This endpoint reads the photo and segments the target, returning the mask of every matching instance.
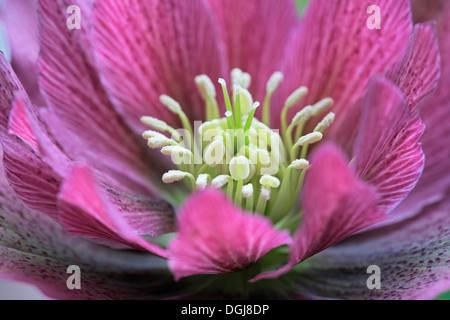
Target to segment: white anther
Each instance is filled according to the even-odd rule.
[[[214,187],[219,189],[223,187],[227,184],[228,184],[231,178],[229,175],[219,175],[213,179],[211,183],[213,187]]]
[[[251,77],[248,73],[244,72],[241,69],[237,68],[236,68],[231,71],[231,75],[232,83],[236,85],[240,85],[243,88],[248,89],[251,83]]]
[[[154,149],[161,148],[174,145],[177,143],[175,141],[164,136],[160,137],[159,136],[155,136],[150,138],[149,137],[147,144],[150,148]]]
[[[253,103],[253,98],[251,94],[248,90],[241,87],[239,94],[241,114],[244,115],[249,114],[253,107],[254,101]],[[236,100],[236,96],[237,94],[235,91],[234,93],[234,100]]]
[[[308,168],[310,164],[306,159],[296,159],[298,160],[294,160],[290,165],[290,167],[291,167],[298,170],[302,170]]]
[[[225,117],[228,117],[226,118],[231,117],[233,116],[233,113],[230,111],[226,111],[225,113]]]
[[[248,159],[244,156],[237,156],[239,157],[235,157],[230,160],[229,169],[232,178],[237,181],[241,179],[244,180],[250,175],[250,164]]]
[[[311,133],[301,137],[297,142],[296,145],[299,146],[304,146],[316,143],[320,141],[323,137],[322,133],[318,132],[315,132]]]
[[[208,185],[208,181],[209,175],[207,174],[201,174],[197,177],[196,181],[196,185],[197,189],[204,190],[207,186]]]
[[[335,114],[331,112],[315,127],[314,131],[323,133],[325,130],[331,126],[335,119]]]
[[[168,156],[177,155],[177,156],[184,155],[192,156],[193,155],[191,151],[185,148],[178,146],[167,146],[161,149],[161,153]]]
[[[260,178],[260,184],[266,188],[278,188],[280,185],[280,180],[277,178],[269,175],[265,175]]]
[[[270,78],[268,81],[266,86],[267,94],[272,95],[273,93],[278,87],[283,80],[283,74],[280,72],[275,72]]]
[[[270,188],[266,188],[265,187],[261,188],[261,190],[260,195],[263,200],[266,201],[270,200],[271,190]]]
[[[169,96],[165,95],[161,95],[160,98],[160,102],[164,105],[171,111],[176,114],[180,114],[182,111],[182,109],[179,103],[175,100]]]
[[[143,116],[145,117],[141,117],[141,122],[146,125],[150,127],[155,130],[162,131],[167,131],[170,127],[163,121],[153,117],[147,116]]]
[[[252,184],[248,184],[242,187],[242,194],[244,199],[247,199],[253,196],[254,191],[253,186]]]
[[[177,182],[183,180],[188,174],[189,173],[177,170],[171,170],[169,171],[163,175],[162,180],[163,182],[167,184]]]
[[[326,98],[322,100],[313,105],[313,109],[312,116],[317,116],[321,114],[326,111],[333,106],[334,102],[334,100],[330,98]]]
[[[227,88],[227,86],[226,82],[223,78],[219,78],[218,83],[219,81],[219,85],[220,83],[223,87]]]
[[[151,138],[167,138],[166,136],[158,132],[151,130],[146,130],[142,135],[143,138],[147,140]]]
[[[203,99],[207,101],[212,100],[216,98],[216,90],[214,85],[210,78],[206,75],[200,75],[195,78],[196,85]]]
[[[312,114],[312,109],[314,109],[310,106],[307,106],[297,113],[292,120],[291,125],[291,126],[300,125],[306,123],[310,118]]]
[[[287,99],[285,103],[285,106],[289,108],[296,105],[297,104],[308,94],[308,89],[305,87],[300,87],[291,94]]]

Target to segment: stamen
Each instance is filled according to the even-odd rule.
[[[286,120],[288,110],[298,104],[308,93],[308,89],[305,87],[300,87],[295,91],[287,98],[281,114],[282,130],[284,132],[286,132],[287,128],[287,118]]]
[[[161,153],[168,156],[180,155],[186,155],[190,157],[193,157],[193,153],[189,150],[183,147],[177,146],[166,146],[161,149]]]
[[[168,146],[175,146],[177,143],[175,141],[164,136],[160,137],[155,136],[148,139],[147,145],[152,149],[156,149],[161,148]]]
[[[242,189],[243,198],[246,200],[246,204],[245,209],[248,211],[253,211],[253,192],[254,194],[253,185],[251,184],[246,184]]]
[[[206,189],[207,185],[208,185],[208,181],[210,178],[211,177],[207,174],[201,174],[197,177],[196,184],[197,189],[202,190]]]
[[[155,130],[162,132],[167,132],[172,135],[173,139],[177,141],[179,141],[181,138],[180,134],[173,128],[170,126],[165,122],[153,117],[147,116],[143,116],[145,117],[141,117],[141,122]]]
[[[195,78],[196,84],[199,92],[206,104],[206,115],[208,120],[219,118],[220,114],[216,98],[216,90],[214,85],[210,78],[206,75],[200,75]]]
[[[316,143],[320,141],[323,137],[322,133],[318,132],[313,132],[302,137],[298,140],[294,147],[297,146],[304,146]]]
[[[229,183],[232,178],[228,175],[219,175],[213,179],[211,183],[213,187],[220,189],[221,188],[225,186],[225,185]]]
[[[178,170],[171,170],[169,171],[163,175],[162,180],[164,183],[169,184],[180,181],[187,177],[191,180],[193,191],[195,188],[195,179],[193,175],[187,172],[185,172]]]
[[[266,88],[266,95],[263,106],[263,113],[262,118],[263,122],[267,125],[270,125],[270,119],[269,121],[270,113],[270,102],[273,94],[276,90],[282,81],[283,79],[283,74],[280,72],[275,72],[270,78],[267,83]]]
[[[333,106],[334,102],[334,100],[330,98],[325,98],[313,105],[313,109],[312,116],[317,116],[323,113],[328,110]]]
[[[232,84],[241,86],[243,88],[247,89],[250,87],[251,81],[251,76],[247,73],[246,73],[241,70],[242,69],[236,68],[232,70],[231,73]]]
[[[166,95],[161,95],[160,98],[160,102],[168,108],[173,113],[178,115],[182,123],[184,129],[188,130],[189,134],[193,134],[192,126],[191,125],[189,120],[184,112],[183,112],[181,107],[179,103],[172,98]]]
[[[252,184],[248,184],[244,186],[243,186],[242,190],[243,198],[246,199],[247,199],[253,196],[254,189]]]
[[[280,185],[280,180],[277,178],[269,175],[265,175],[260,178],[260,184],[266,188],[278,188]]]
[[[302,170],[308,168],[310,165],[309,161],[308,161],[305,159],[297,159],[292,162],[289,167],[299,170]]]
[[[335,114],[331,112],[315,127],[314,131],[323,133],[325,130],[331,126],[335,119]]]
[[[296,155],[296,150],[299,146],[303,147],[301,154],[301,158],[305,158],[308,148],[309,145],[319,142],[323,137],[322,133],[318,132],[315,132],[308,134],[300,138],[299,139],[296,143],[291,149],[291,159],[295,159]]]

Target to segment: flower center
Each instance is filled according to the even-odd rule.
[[[233,84],[230,96],[225,80],[219,79],[227,112],[224,117],[220,117],[215,88],[211,80],[205,75],[197,76],[195,80],[200,93],[205,103],[207,122],[194,122],[194,129],[178,102],[164,94],[160,98],[161,103],[180,118],[183,128],[176,130],[161,120],[151,117],[142,117],[141,121],[153,129],[143,133],[143,137],[148,140],[148,146],[153,149],[160,148],[162,153],[170,157],[177,170],[171,170],[162,176],[163,183],[172,183],[184,181],[192,191],[209,187],[223,189],[231,200],[246,210],[269,216],[276,223],[288,219],[292,209],[296,206],[306,172],[310,166],[307,157],[309,146],[320,141],[323,137],[323,131],[332,124],[335,115],[329,112],[311,133],[304,134],[305,125],[314,117],[322,114],[332,106],[333,100],[329,98],[324,99],[311,106],[306,106],[296,114],[288,125],[287,118],[288,110],[299,104],[308,92],[307,88],[301,87],[295,91],[287,98],[281,113],[281,132],[269,128],[269,114],[272,96],[284,77],[279,71],[273,74],[267,84],[267,90],[262,112],[262,122],[255,118],[255,113],[261,103],[255,101],[248,90],[251,80],[250,76],[239,69],[234,69],[231,74]]]

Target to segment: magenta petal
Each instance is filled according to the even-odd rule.
[[[172,0],[162,1],[157,0],[141,1],[103,0],[98,2],[94,12],[93,35],[96,56],[102,80],[112,100],[127,123],[140,134],[144,128],[139,119],[147,115],[157,117],[175,126],[179,121],[177,117],[159,102],[159,95],[168,94],[180,102],[186,113],[192,120],[203,120],[205,113],[205,107],[196,88],[194,77],[201,74],[208,74],[219,89],[217,82],[219,77],[226,77],[228,72],[225,62],[224,51],[220,44],[218,29],[214,21],[214,17],[204,1],[176,1]]]
[[[16,99],[16,96],[20,96],[25,97],[27,96],[24,90],[22,85],[17,77],[8,61],[6,59],[4,55],[0,51],[0,86],[2,89],[0,96],[0,130],[6,130],[8,127],[10,113]]]
[[[245,212],[233,205],[221,192],[214,190],[206,190],[193,195],[185,204],[179,213],[178,230],[178,235],[169,245],[169,266],[177,279],[197,274],[215,274],[232,272],[245,269],[261,258],[272,249],[290,243],[290,237],[288,232],[275,230],[267,218]]]
[[[400,89],[403,93],[412,111],[417,110],[436,89],[440,75],[440,58],[438,45],[436,36],[435,25],[431,23],[416,25],[408,45],[406,53],[401,63],[393,66],[388,72],[388,76]]]
[[[354,153],[356,171],[365,181],[375,186],[381,197],[378,205],[389,212],[401,202],[415,186],[421,175],[424,163],[424,157],[419,140],[425,128],[416,112],[410,112],[401,92],[392,82],[382,77],[377,77],[372,81],[367,94],[359,131],[360,135],[355,142]]]
[[[164,249],[143,239],[128,225],[126,221],[115,208],[108,203],[106,197],[95,183],[94,178],[88,169],[84,166],[76,165],[73,169],[70,175],[64,183],[58,196],[60,213],[60,222],[67,231],[72,235],[84,236],[96,239],[112,240],[143,251],[148,251],[162,257],[166,257],[166,253]]]
[[[44,293],[52,298],[61,299],[149,299],[164,298],[179,295],[179,289],[173,281],[173,277],[168,269],[166,260],[155,256],[136,252],[115,250],[94,244],[81,238],[68,236],[61,226],[51,219],[40,212],[33,211],[24,207],[5,183],[4,178],[0,172],[0,200],[2,207],[0,214],[0,278],[26,282],[38,286]],[[65,284],[70,275],[66,272],[70,265],[78,265],[81,270],[81,290],[69,290]]]
[[[95,68],[89,43],[87,39],[90,7],[92,3],[88,1],[82,1],[83,27],[79,30],[69,30],[66,25],[68,16],[66,10],[74,1],[64,0],[39,0],[39,37],[41,48],[41,54],[39,59],[40,85],[51,112],[54,116],[50,125],[52,131],[71,159],[82,161],[114,178],[129,189],[145,193],[151,192],[148,179],[152,173],[146,160],[147,156],[145,144],[140,137],[136,137],[126,126],[115,111],[102,87]]]
[[[376,1],[381,10],[382,25],[380,30],[372,30],[366,27],[369,16],[366,12],[368,7],[374,3],[367,0],[345,0],[341,1],[311,0],[301,25],[288,48],[283,69],[286,77],[286,83],[283,87],[282,99],[302,85],[311,89],[304,105],[314,103],[323,98],[330,97],[334,99],[336,103],[333,109],[338,118],[354,103],[364,94],[370,79],[373,75],[384,72],[403,55],[412,27],[409,0],[402,0],[394,1],[388,0]],[[275,120],[279,119],[279,112],[275,107],[272,115]],[[278,102],[283,104],[283,99]]]
[[[252,82],[251,91],[258,101],[263,101],[266,88],[266,83],[272,73],[279,70],[287,44],[299,20],[296,14],[295,2],[291,0],[280,0],[276,1],[268,0],[208,0],[219,24],[222,38],[226,46],[229,64],[233,68],[240,68],[252,76]]]
[[[412,219],[406,220],[391,226],[365,233],[327,250],[309,260],[309,268],[305,268],[294,281],[298,291],[302,293],[334,299],[402,299],[406,300],[415,299],[434,299],[439,295],[450,289],[450,194],[447,193],[444,201],[427,207]],[[368,290],[366,283],[369,276],[367,272],[368,267],[374,265],[380,267],[381,275],[381,290]]]
[[[15,102],[13,107],[11,111],[9,123],[9,133],[13,134],[21,138],[24,142],[30,146],[37,155],[39,155],[39,150],[38,139],[34,132],[33,128],[28,115],[23,98],[18,97]]]
[[[438,87],[433,95],[425,104],[421,110],[421,116],[426,127],[422,140],[423,149],[426,157],[424,172],[416,187],[394,213],[398,216],[407,217],[418,213],[422,208],[428,204],[438,201],[444,197],[446,191],[450,185],[450,149],[447,142],[450,141],[450,90],[448,89],[450,86],[450,2],[444,2],[439,9],[439,13],[434,16],[438,19],[437,27],[442,63],[441,77]],[[431,5],[427,3],[427,10]]]
[[[305,180],[304,191],[301,199],[304,211],[300,226],[296,233],[292,242],[289,263],[279,270],[262,274],[251,280],[255,281],[266,278],[275,278],[288,271],[296,264],[370,226],[385,220],[387,216],[384,212],[376,207],[379,196],[373,188],[363,183],[348,166],[348,161],[339,149],[331,144],[326,144],[318,149],[311,159],[312,167]]]

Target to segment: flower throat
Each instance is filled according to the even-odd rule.
[[[148,146],[153,149],[160,149],[163,154],[170,157],[177,169],[169,171],[162,176],[163,183],[174,183],[184,181],[192,191],[209,187],[222,189],[235,204],[249,211],[269,216],[275,224],[287,218],[297,203],[305,175],[310,166],[307,157],[309,146],[322,140],[324,131],[334,122],[335,113],[328,113],[312,132],[304,134],[305,125],[314,117],[321,115],[333,105],[333,100],[329,98],[324,99],[311,106],[306,106],[296,114],[288,125],[287,118],[288,111],[299,104],[308,92],[307,88],[301,87],[293,92],[285,101],[281,114],[281,133],[269,127],[269,115],[272,96],[282,81],[283,75],[278,71],[270,77],[266,87],[266,95],[262,107],[262,122],[255,118],[255,112],[260,106],[260,102],[254,102],[252,96],[248,90],[251,80],[250,75],[234,68],[231,75],[233,85],[230,96],[225,80],[219,79],[226,108],[225,116],[221,118],[216,97],[216,90],[210,78],[205,75],[196,76],[195,81],[198,89],[205,103],[207,122],[194,122],[194,128],[178,102],[165,94],[160,97],[161,103],[180,118],[183,128],[175,129],[159,119],[151,117],[142,117],[141,121],[152,129],[143,133],[143,137],[148,140]]]

